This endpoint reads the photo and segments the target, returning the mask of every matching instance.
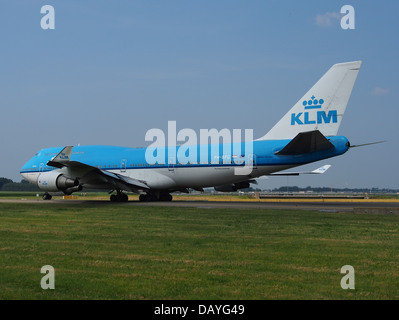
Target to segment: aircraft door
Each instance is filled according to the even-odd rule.
[[[168,171],[174,173],[175,173],[175,166],[176,158],[174,157],[169,157],[168,166]]]
[[[256,155],[254,154],[249,154],[248,157],[248,161],[249,167],[250,165],[253,169],[257,169]]]
[[[120,171],[122,172],[126,172],[127,160],[128,159],[123,159],[121,160],[121,164]]]

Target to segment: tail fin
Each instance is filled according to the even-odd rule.
[[[361,65],[361,61],[334,64],[325,74],[292,108],[267,134],[258,140],[292,139],[300,133],[309,131],[318,130],[325,136],[335,136],[337,133]]]

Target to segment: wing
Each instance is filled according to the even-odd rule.
[[[99,169],[99,168],[83,163],[76,161],[72,161],[70,160],[73,148],[73,146],[67,146],[56,156],[47,163],[48,166],[52,166],[58,168],[63,168],[65,167],[73,169],[84,169],[86,177],[93,181],[97,181],[97,184],[100,184],[112,187],[116,189],[127,190],[136,192],[139,189],[143,189],[148,190],[149,188],[145,181],[135,179],[122,175]]]

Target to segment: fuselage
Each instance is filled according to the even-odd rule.
[[[242,152],[234,154],[238,147],[233,144],[209,145],[205,146],[198,145],[191,149],[196,151],[194,158],[190,156],[189,161],[180,161],[176,155],[182,147],[177,146],[172,155],[169,148],[158,149],[164,153],[164,159],[150,164],[146,159],[147,148],[132,148],[112,146],[76,146],[72,151],[71,160],[80,162],[107,172],[116,173],[130,178],[144,181],[152,190],[178,190],[184,188],[201,188],[236,183],[302,165],[343,154],[348,150],[349,146],[348,140],[342,136],[327,137],[335,148],[299,155],[277,155],[276,153],[285,147],[291,140],[267,140],[253,141],[252,149],[250,154]],[[51,160],[61,151],[63,147],[42,149],[23,166],[20,172],[23,177],[31,183],[36,184],[40,173],[56,170],[71,175],[68,168],[57,169],[46,164]],[[102,189],[108,188],[99,182],[85,179],[84,169],[79,177],[84,188],[95,188]],[[251,171],[242,175],[237,169],[248,165],[251,164]],[[207,154],[204,158],[203,151],[207,149]],[[217,156],[212,150],[219,150]],[[246,149],[242,143],[241,150]],[[74,171],[73,175],[80,175]]]
[[[270,174],[286,175],[300,174],[296,172],[279,172],[291,168],[344,154],[351,146],[344,136],[337,136],[338,131],[361,65],[361,61],[334,64],[290,109],[264,136],[252,142],[245,132],[246,142],[229,143],[238,140],[225,139],[225,135],[217,132],[217,140],[212,140],[214,130],[206,130],[212,141],[219,141],[222,138],[225,144],[187,144],[197,140],[191,138],[196,134],[188,134],[186,130],[176,135],[168,133],[168,146],[161,146],[165,144],[165,134],[160,129],[148,130],[145,140],[154,142],[147,148],[126,148],[116,146],[66,146],[57,148],[42,149],[22,167],[20,175],[46,192],[42,199],[51,199],[49,192],[62,191],[65,195],[85,189],[106,189],[117,194],[109,196],[111,201],[128,201],[126,191],[140,193],[139,201],[172,201],[171,191],[189,192],[189,188],[203,190],[204,187],[215,187],[216,190],[224,192],[235,191],[249,187],[250,183],[255,183],[254,178]],[[187,143],[175,147],[176,141],[181,141],[179,136],[188,137]],[[324,173],[328,165],[315,170],[309,173]],[[175,133],[174,121],[167,126]],[[233,129],[233,138],[236,136]]]

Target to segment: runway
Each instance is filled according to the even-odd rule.
[[[341,200],[319,199],[306,200],[290,199],[246,200],[248,201],[224,201],[202,200],[176,200],[169,202],[142,202],[133,200],[126,203],[113,203],[108,200],[67,200],[57,199],[49,201],[37,200],[13,199],[1,199],[0,203],[10,203],[12,202],[23,203],[70,204],[84,204],[88,205],[93,204],[114,205],[137,206],[178,207],[189,207],[209,209],[215,208],[226,209],[263,209],[298,210],[314,210],[324,212],[349,212],[364,213],[387,214],[399,214],[399,201],[395,200]]]
[[[399,214],[399,202],[394,202],[386,201],[382,202],[358,201],[333,201],[322,201],[318,200],[310,201],[286,201],[282,200],[274,201],[262,201],[258,202],[254,201],[188,201],[156,202],[147,203],[143,202],[128,202],[133,205],[144,206],[186,207],[206,208],[245,209],[267,209],[302,210],[313,210],[329,212],[363,212],[386,213]]]

